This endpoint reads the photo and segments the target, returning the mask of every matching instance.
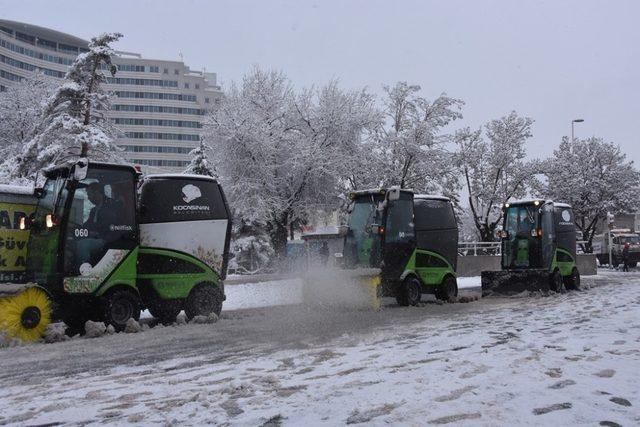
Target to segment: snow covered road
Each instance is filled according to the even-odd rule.
[[[228,311],[217,324],[156,328],[141,334],[119,334],[96,339],[78,339],[60,343],[0,349],[0,424],[87,423],[150,423],[258,425],[271,421],[273,425],[335,425],[365,422],[371,424],[565,425],[570,424],[639,425],[640,417],[640,273],[611,273],[583,280],[591,289],[543,298],[487,299],[466,304],[424,304],[420,307],[402,308],[390,304],[378,312],[350,310],[314,310],[298,305]],[[292,295],[297,287],[290,283],[288,294]]]

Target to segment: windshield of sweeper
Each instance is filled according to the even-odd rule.
[[[382,195],[364,195],[355,199],[352,206],[352,210],[349,219],[349,230],[345,242],[345,256],[349,264],[358,265],[374,265],[379,261],[380,243],[380,235],[372,231],[372,226],[377,225],[382,226],[383,222],[383,210],[381,205],[384,199]]]
[[[539,212],[539,207],[531,205],[510,206],[505,213],[505,220],[504,229],[507,234],[503,241],[503,266],[507,268],[526,268],[539,267],[541,264],[540,251],[540,244],[537,232]]]

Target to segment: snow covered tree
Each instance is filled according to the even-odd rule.
[[[383,111],[386,123],[377,130],[375,153],[379,159],[378,174],[380,186],[398,185],[402,188],[410,188],[422,192],[436,192],[455,197],[457,193],[458,181],[455,169],[451,166],[453,157],[446,149],[448,138],[442,132],[443,128],[455,120],[462,118],[460,111],[464,103],[460,99],[450,98],[444,93],[431,102],[419,95],[420,86],[410,85],[405,82],[398,82],[392,87],[384,86],[386,96],[383,101]]]
[[[0,157],[4,159],[10,158],[19,152],[25,143],[31,139],[38,125],[42,120],[47,101],[54,92],[56,87],[56,82],[53,78],[36,72],[33,76],[23,79],[0,93]]]
[[[205,127],[207,138],[216,154],[214,167],[220,174],[230,199],[230,203],[244,222],[265,222],[277,256],[282,260],[286,254],[287,237],[290,225],[302,222],[310,212],[337,206],[342,177],[347,176],[349,163],[343,160],[358,149],[363,129],[377,121],[373,98],[364,91],[344,92],[333,82],[319,89],[309,89],[296,92],[284,74],[280,72],[262,70],[256,67],[247,74],[239,85],[234,84],[226,91],[225,101],[220,108],[212,112]]]
[[[62,84],[49,99],[44,109],[44,115],[30,141],[26,143],[21,153],[9,160],[5,167],[11,168],[11,175],[15,178],[29,177],[36,171],[53,163],[65,153],[86,156],[90,147],[94,157],[113,159],[120,158],[117,154],[118,149],[114,141],[117,131],[105,116],[105,112],[110,108],[109,95],[103,91],[101,85],[106,79],[105,70],[113,76],[116,72],[116,66],[111,63],[111,56],[115,53],[109,45],[123,36],[118,33],[108,33],[91,39],[88,52],[80,54],[69,69]]]
[[[598,223],[606,218],[607,212],[615,213],[634,212],[639,206],[638,193],[640,182],[640,173],[636,170],[632,161],[628,161],[617,144],[604,142],[601,138],[594,137],[582,140],[577,139],[571,142],[565,137],[552,157],[542,162],[542,170],[545,180],[539,184],[539,192],[546,198],[570,204],[573,208],[576,227],[582,232],[586,242],[585,252],[592,252],[592,243]]]
[[[531,136],[532,119],[519,116],[514,110],[509,115],[489,122],[484,129],[488,142],[483,139],[482,130],[461,129],[455,133],[453,140],[458,149],[454,161],[461,171],[468,195],[468,202],[477,230],[482,241],[494,241],[496,227],[502,220],[502,205],[510,199],[524,196],[537,168],[537,161],[525,161],[526,154],[525,143]]]
[[[209,165],[209,162],[207,152],[209,149],[205,143],[202,139],[199,146],[194,149],[189,153],[192,157],[190,164],[186,167],[185,173],[200,175],[204,175],[214,177],[216,176],[214,172]]]

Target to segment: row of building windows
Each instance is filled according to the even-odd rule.
[[[73,64],[74,60],[69,58],[51,55],[31,49],[16,45],[10,42],[0,38],[0,46],[1,46],[14,52],[37,59],[58,64],[65,65],[69,66]]]
[[[125,145],[124,148],[126,152],[131,152],[154,153],[166,153],[187,154],[191,152],[193,148],[186,147],[182,147],[168,146],[169,147],[161,146],[147,146],[129,145]]]
[[[147,126],[179,127],[194,128],[200,128],[202,127],[201,123],[193,121],[171,120],[162,119],[130,118],[115,118],[113,120],[115,124],[124,125]]]
[[[16,31],[15,33],[9,28],[0,27],[0,30],[16,38],[17,40],[47,49],[55,50],[72,55],[78,55],[78,53],[87,52],[90,50],[85,47],[73,46],[62,43],[58,43]],[[60,65],[64,62],[52,61],[53,62],[58,62]],[[24,49],[28,51],[32,49]]]
[[[143,105],[123,105],[117,104],[112,106],[112,110],[117,111],[142,112],[151,113],[159,113],[180,114],[201,115],[205,115],[205,110],[201,109],[194,108],[165,106]]]
[[[127,78],[107,77],[107,83],[111,84],[126,85],[137,85],[148,86],[171,87],[178,87],[178,82],[171,80],[145,79]]]
[[[129,72],[142,72],[159,73],[159,66],[150,66],[131,64],[117,64],[118,71]]]
[[[0,54],[0,62],[2,62],[12,66],[18,68],[28,71],[40,71],[47,75],[54,77],[60,78],[64,78],[65,73],[60,71],[43,68],[37,67],[31,64],[14,59]]]
[[[152,99],[172,100],[179,101],[196,102],[196,96],[194,95],[167,93],[141,92],[125,91],[115,91],[115,94],[120,98],[129,98]]]
[[[124,72],[140,72],[159,73],[159,66],[151,66],[132,64],[116,64],[117,70]],[[107,66],[102,63],[100,69],[106,70]]]
[[[166,140],[189,141],[200,141],[200,135],[188,134],[158,133],[156,132],[125,132],[125,137],[133,139],[149,139]]]
[[[22,77],[9,72],[3,71],[5,70],[0,69],[0,77],[4,78],[8,80],[19,82],[22,80]]]
[[[69,66],[73,64],[74,59],[67,58],[48,54],[36,51],[36,50],[25,48],[14,44],[9,41],[0,38],[0,46],[17,53],[37,59],[45,61]]]
[[[188,165],[189,161],[178,160],[142,159],[131,159],[131,163],[150,166],[171,167],[183,167]]]

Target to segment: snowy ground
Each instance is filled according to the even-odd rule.
[[[609,273],[583,280],[591,289],[543,298],[486,299],[466,304],[424,304],[419,307],[401,308],[390,303],[378,312],[351,310],[316,310],[297,305],[227,311],[217,324],[154,328],[142,334],[120,334],[94,339],[78,339],[60,343],[0,349],[0,424],[89,423],[111,424],[144,423],[260,425],[269,421],[274,425],[336,425],[351,423],[422,425],[426,424],[479,425],[552,425],[614,423],[622,425],[640,425],[640,273]],[[265,304],[279,303],[284,295],[294,304],[300,288],[293,281],[273,293],[277,286],[263,286],[260,297]],[[230,309],[236,296],[256,291],[248,287],[228,288]]]

